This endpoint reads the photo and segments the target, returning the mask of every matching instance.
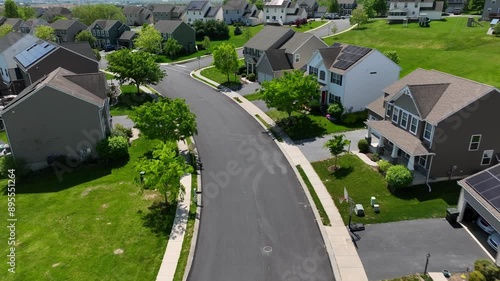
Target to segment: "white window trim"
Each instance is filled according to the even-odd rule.
[[[400,109],[396,107],[393,107],[392,115],[391,120],[397,124],[399,124],[399,117]]]
[[[391,117],[391,115],[389,113],[390,110],[393,109],[393,105],[390,103],[388,103],[386,111],[386,115],[387,117]]]
[[[294,62],[297,63],[300,61],[300,54],[295,54],[294,57]]]
[[[416,117],[414,116],[410,116],[412,117],[410,121],[410,126],[409,130],[412,134],[416,135],[417,130],[418,132],[419,119]],[[415,129],[415,131],[412,131],[412,126],[413,120],[416,120]]]
[[[424,128],[424,132],[423,137],[424,139],[429,141],[430,142],[432,140],[434,132],[434,126],[431,124],[427,122],[426,123],[426,124]],[[426,130],[427,132],[427,127],[428,125],[431,126],[430,134],[429,138],[426,138],[425,136]]]
[[[426,169],[428,159],[428,155],[422,155],[418,157],[420,158],[419,159],[418,164],[421,166]],[[424,164],[423,166],[421,163],[420,164],[421,159],[425,159]]]
[[[481,160],[481,166],[485,166],[490,165],[493,158],[493,154],[494,150],[484,150],[483,153]],[[489,156],[489,160],[488,163],[484,164],[483,161],[485,160],[485,156]]]
[[[403,127],[401,128],[407,129],[408,127],[408,121],[409,121],[408,119],[412,117],[409,113],[403,110],[401,110],[401,118],[400,127]],[[404,116],[406,115],[406,118],[404,126],[403,124],[404,119],[403,116]]]
[[[476,135],[472,135],[470,139],[469,145],[469,149],[467,150],[471,151],[475,151],[479,150],[480,144],[482,139],[482,135],[480,134],[474,134]],[[477,143],[478,145],[476,149],[471,149],[471,146],[473,142],[472,141],[475,136],[479,136],[479,141]],[[475,141],[474,143],[476,143]]]

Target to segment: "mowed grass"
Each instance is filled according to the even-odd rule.
[[[139,106],[149,101],[153,101],[152,97],[146,94],[142,93],[139,96],[137,93],[137,89],[135,85],[123,85],[120,87],[122,92],[118,97],[118,103],[110,107],[110,113],[112,116],[131,115],[135,107]]]
[[[297,25],[290,26],[288,26],[294,30],[294,31],[299,32],[305,32],[310,30],[321,26],[326,23],[328,22],[324,20],[319,20],[321,21],[310,21],[306,24],[304,25],[300,25],[300,27],[295,26]]]
[[[77,281],[100,280],[155,280],[167,243],[175,211],[175,204],[171,206],[165,214],[160,216],[157,209],[148,208],[163,197],[155,191],[142,191],[136,181],[138,177],[133,167],[138,158],[146,153],[158,142],[140,138],[133,142],[130,148],[130,161],[122,166],[111,167],[99,164],[94,164],[63,174],[60,182],[53,171],[35,175],[25,180],[16,182],[16,248],[17,274],[9,274],[6,267],[0,280],[68,280]],[[3,221],[7,216],[7,197],[3,192],[0,199]],[[2,256],[7,256],[7,247],[3,247]],[[114,254],[119,249],[123,250],[123,254]],[[7,230],[1,235],[7,240]]]
[[[4,142],[4,143],[8,143],[8,141],[7,134],[5,130],[4,130],[0,132],[0,140]]]
[[[400,24],[389,25],[385,20],[372,21],[364,25],[361,30],[356,29],[324,40],[330,45],[334,42],[339,42],[375,48],[382,52],[394,50],[398,53],[402,70],[400,76],[404,76],[417,68],[434,69],[495,86],[500,88],[500,69],[496,62],[500,61],[500,37],[485,35],[489,25],[487,22],[482,22],[483,27],[466,27],[467,17],[448,18],[444,21],[432,21],[429,28],[421,28],[415,23],[410,23],[406,29]]]
[[[335,163],[333,159],[312,163],[315,170],[327,188],[341,215],[345,224],[347,225],[349,216],[349,205],[346,201],[340,205],[339,198],[343,197],[345,187],[356,204],[363,204],[365,211],[365,217],[358,217],[353,215],[353,222],[370,223],[381,223],[416,219],[445,217],[447,207],[457,204],[460,188],[455,181],[431,183],[432,192],[428,192],[428,186],[422,185],[408,187],[397,191],[393,194],[388,189],[384,177],[367,165],[355,155],[349,154],[339,157],[337,165],[341,167],[334,174],[327,169]],[[370,196],[375,196],[380,207],[380,214],[375,214],[370,204]]]

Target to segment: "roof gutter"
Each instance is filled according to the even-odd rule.
[[[429,189],[429,192],[433,191],[432,190],[430,185],[429,182],[430,173],[432,166],[433,159],[435,154],[431,154],[431,158],[427,174],[426,178],[426,182],[425,182]]]

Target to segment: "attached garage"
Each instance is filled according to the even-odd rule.
[[[459,181],[458,183],[462,188],[457,207],[460,213],[458,217],[458,221],[462,221],[466,212],[466,208],[469,206],[471,207],[499,233],[500,233],[500,164],[499,164]],[[500,266],[500,245],[497,246],[496,260],[496,264]]]
[[[268,81],[273,79],[273,76],[269,74],[267,74],[263,72],[258,72],[258,81],[261,82]]]

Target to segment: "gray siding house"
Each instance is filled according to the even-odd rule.
[[[299,7],[305,9],[307,13],[307,17],[310,18],[316,17],[315,16],[315,14],[318,9],[319,5],[317,1],[318,0],[298,0],[297,2],[299,5]]]
[[[128,5],[123,8],[123,13],[126,19],[126,24],[130,26],[141,26],[146,23],[148,23],[146,24],[152,23],[153,15],[151,11],[144,7],[140,6],[139,6]]]
[[[235,22],[242,22],[242,18],[245,13],[245,9],[249,6],[249,3],[245,0],[230,0],[226,2],[226,4],[222,6],[223,12],[223,17],[226,24],[232,24]]]
[[[75,36],[82,31],[87,29],[88,27],[84,24],[77,20],[65,20],[61,19],[57,20],[50,25],[54,28],[57,42],[59,43],[66,42],[75,42]]]
[[[58,68],[23,91],[1,111],[0,115],[3,120],[14,158],[26,160],[32,170],[40,169],[48,166],[53,157],[64,156],[81,160],[89,156],[95,155],[95,146],[98,141],[106,137],[110,130],[110,118],[108,100],[106,96],[106,81],[103,73],[96,73],[79,75],[64,69]]]
[[[383,90],[385,95],[368,105],[369,119],[366,123],[370,142],[372,135],[380,139],[375,148],[382,157],[390,157],[393,162],[406,165],[415,175],[414,183],[462,178],[490,167],[500,162],[500,134],[497,123],[491,121],[500,119],[498,108],[500,104],[500,91],[494,87],[434,70],[418,69]]]
[[[21,31],[21,26],[23,22],[23,20],[19,18],[7,18],[4,22],[3,24],[7,24],[12,26],[12,30],[15,31]]]
[[[160,20],[181,20],[184,14],[185,6],[181,5],[163,4],[153,4],[153,5],[149,7],[153,14],[153,23],[155,23],[159,21]]]
[[[500,19],[500,1],[494,0],[485,0],[482,16],[482,19],[485,20]]]
[[[154,28],[159,31],[162,37],[166,42],[169,38],[173,38],[181,44],[184,48],[184,52],[189,53],[196,51],[196,41],[195,37],[196,33],[194,29],[190,26],[182,21],[172,20],[160,20],[155,24]]]
[[[108,45],[117,46],[117,39],[121,36],[124,31],[130,31],[130,27],[117,20],[96,20],[87,28],[97,40],[94,47],[103,48]]]
[[[47,21],[49,23],[53,21],[55,17],[60,16],[61,16],[67,19],[71,19],[72,17],[72,13],[68,8],[64,7],[51,7],[49,8],[43,12],[43,14],[41,17]]]
[[[32,34],[34,34],[36,27],[41,26],[46,26],[50,25],[49,23],[42,19],[29,19],[25,21],[21,23],[21,24],[19,27],[19,31],[23,33]]]

